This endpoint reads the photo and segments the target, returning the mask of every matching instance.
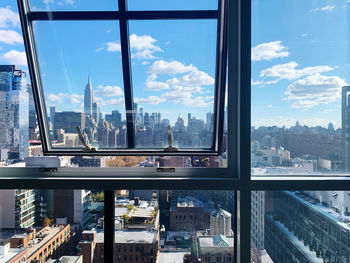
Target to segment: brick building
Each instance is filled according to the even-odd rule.
[[[126,263],[135,263],[142,262],[153,263],[157,262],[159,247],[159,236],[157,231],[137,230],[119,230],[115,232],[115,262]],[[79,244],[81,249],[79,255],[83,255],[83,263],[103,263],[104,247],[104,232],[84,231],[82,234],[82,238]]]

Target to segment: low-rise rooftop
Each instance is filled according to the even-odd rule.
[[[116,231],[115,232],[115,243],[155,243],[157,239],[157,232],[142,230],[118,230]],[[96,238],[96,242],[99,243],[104,243],[104,231],[103,233],[102,231],[97,233]]]

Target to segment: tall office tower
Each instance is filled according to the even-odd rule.
[[[122,125],[122,118],[121,113],[117,110],[115,110],[110,113],[112,114],[106,114],[105,116],[105,120],[111,124],[113,124],[114,128],[120,128]]]
[[[206,129],[207,131],[211,131],[213,130],[214,114],[210,112],[206,113]]]
[[[88,77],[88,82],[85,88],[84,97],[84,110],[85,116],[86,118],[91,117],[92,117],[92,113],[93,99],[93,91],[90,79],[90,73]]]
[[[64,218],[66,217],[69,224],[80,224],[84,230],[87,226],[89,218],[89,209],[91,192],[86,190],[75,190],[67,189],[65,190],[54,190],[54,219],[60,218]]]
[[[94,121],[95,119],[96,124],[98,124],[100,119],[100,110],[101,112],[100,105],[96,102],[95,101],[92,105],[92,114]]]
[[[29,97],[28,88],[26,84],[26,73],[13,65],[0,65],[0,144],[0,148],[12,148],[18,151],[20,160],[28,156],[29,138]]]
[[[161,122],[161,113],[159,112],[158,111],[156,124],[160,124]]]
[[[36,112],[34,103],[33,92],[32,88],[28,83],[27,88],[29,96],[29,139],[36,139],[36,135],[35,130],[37,125],[36,120]]]
[[[191,113],[188,113],[188,126],[187,124],[188,128],[191,124],[191,118],[192,120],[191,115]]]
[[[54,124],[55,116],[56,108],[55,106],[51,106],[50,109],[50,120],[52,127],[53,130],[55,126]]]
[[[264,249],[264,227],[265,205],[265,191],[252,191],[251,194],[251,238],[253,243],[259,252],[260,251]]]
[[[0,190],[0,228],[29,228],[35,224],[35,203],[36,195],[35,190],[27,190],[13,189],[11,190]]]
[[[149,126],[149,119],[150,117],[148,112],[145,112],[144,117],[144,124],[147,129]]]
[[[349,103],[350,95],[350,86],[346,86],[342,87],[342,139],[344,147],[343,154],[345,172],[349,172],[350,170],[350,101]]]
[[[139,124],[142,125],[144,124],[143,117],[143,109],[141,106],[139,109]]]
[[[56,112],[55,114],[54,121],[55,125],[54,127],[54,131],[57,131],[58,129],[62,129],[67,133],[72,133],[76,134],[77,132],[77,127],[79,126],[82,131],[85,129],[85,114],[81,112],[74,112],[68,111],[66,112]]]

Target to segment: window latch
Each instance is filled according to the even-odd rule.
[[[166,148],[164,150],[168,152],[174,152],[179,150],[177,148],[172,146],[172,137],[171,128],[169,124],[168,126],[168,145],[170,145]]]
[[[77,126],[77,130],[79,138],[81,142],[84,147],[82,150],[84,151],[82,152],[95,152],[96,150],[96,148],[92,148],[88,145],[87,144],[82,134],[81,130],[79,126]]]

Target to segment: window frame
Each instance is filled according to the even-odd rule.
[[[98,172],[90,168],[79,168],[70,170],[65,168],[0,168],[0,189],[28,189],[32,188],[39,189],[105,189],[105,207],[114,207],[114,189],[122,188],[129,189],[175,189],[228,190],[235,191],[235,217],[236,221],[234,255],[237,263],[243,263],[250,262],[251,254],[251,191],[292,190],[312,190],[341,191],[350,189],[350,177],[342,175],[322,176],[313,177],[309,176],[297,176],[293,177],[277,176],[269,177],[251,176],[250,159],[250,115],[251,103],[250,99],[251,33],[251,1],[241,0],[229,0],[228,51],[228,92],[232,95],[237,94],[237,101],[229,100],[228,123],[236,125],[237,129],[228,129],[229,149],[229,171],[230,177],[220,177],[211,168],[201,170],[211,172],[199,174],[177,173],[170,173],[166,172],[159,174],[152,171],[140,174],[140,170],[136,171],[121,169],[99,169]],[[105,234],[105,242],[104,257],[108,263],[113,259],[114,246],[108,244],[114,244],[114,234]],[[114,222],[114,209],[105,209],[105,220],[106,233],[112,233]]]
[[[226,80],[227,56],[227,4],[228,0],[218,0],[218,10],[212,10],[137,11],[129,11],[127,0],[112,0],[118,2],[118,11],[31,11],[30,8],[29,0],[17,0],[28,63],[28,67],[31,79],[34,99],[41,136],[43,153],[47,156],[53,156],[57,155],[68,156],[76,155],[85,156],[151,156],[155,155],[172,156],[194,155],[209,156],[218,156],[222,154],[222,140],[224,132],[224,115]],[[214,121],[212,145],[210,148],[179,148],[174,151],[167,148],[162,149],[152,148],[136,148],[135,117],[133,94],[129,32],[129,21],[145,20],[149,21],[160,20],[199,20],[205,19],[217,21],[216,53],[214,95]],[[33,22],[38,21],[99,21],[118,21],[119,23],[124,91],[127,135],[127,148],[96,148],[88,148],[92,150],[73,148],[55,148],[51,145],[49,133],[49,125],[44,94],[43,85],[41,79],[40,69],[35,41]]]

